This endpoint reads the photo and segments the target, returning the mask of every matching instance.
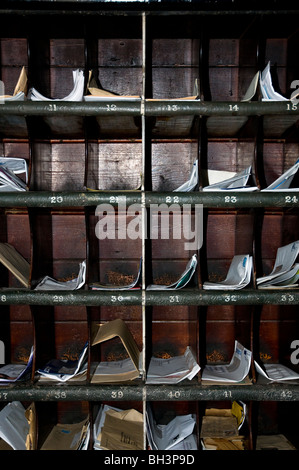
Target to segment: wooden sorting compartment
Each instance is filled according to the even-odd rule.
[[[262,190],[298,159],[297,113],[279,107],[283,112],[268,113],[263,102],[256,97],[254,110],[242,108],[242,99],[255,73],[270,61],[277,90],[290,97],[292,81],[299,77],[295,52],[298,47],[297,14],[231,14],[221,15],[184,12],[108,12],[78,15],[75,11],[61,12],[55,4],[48,22],[46,13],[5,14],[1,43],[1,78],[8,94],[12,93],[22,65],[26,67],[29,85],[48,97],[62,99],[72,88],[72,71],[78,68],[85,72],[85,85],[91,70],[100,87],[113,93],[141,97],[118,112],[118,102],[106,101],[101,112],[89,112],[87,103],[70,111],[59,108],[61,102],[21,111],[0,113],[1,152],[3,156],[26,158],[29,169],[29,192],[48,196],[48,205],[0,207],[0,241],[11,243],[31,264],[31,289],[44,274],[59,279],[69,279],[77,273],[79,262],[87,260],[87,276],[82,296],[92,282],[111,283],[132,280],[142,259],[144,275],[142,289],[134,291],[116,302],[99,292],[100,304],[63,300],[59,305],[54,299],[46,305],[1,304],[1,334],[11,362],[22,362],[34,343],[36,347],[34,371],[51,358],[75,358],[91,335],[91,325],[120,318],[125,321],[143,355],[143,378],[136,384],[129,384],[119,404],[122,408],[134,406],[143,414],[149,401],[157,417],[193,412],[197,417],[197,436],[199,440],[201,419],[209,397],[200,383],[200,376],[189,384],[192,398],[174,386],[167,393],[157,388],[146,402],[140,400],[139,389],[145,389],[146,368],[152,355],[163,357],[182,354],[187,346],[193,347],[200,365],[230,362],[236,338],[263,361],[290,363],[291,343],[298,336],[298,305],[291,297],[293,292],[282,292],[278,302],[257,303],[256,277],[271,272],[278,246],[298,240],[298,203],[254,207],[255,193],[248,195],[248,203],[240,206],[224,199],[218,207],[203,206],[203,246],[197,251],[198,267],[187,292],[202,293],[203,281],[224,279],[233,255],[248,253],[254,257],[254,271],[250,288],[251,301],[244,304],[232,296],[218,305],[208,301],[206,305],[184,302],[184,293],[180,291],[178,303],[166,298],[165,304],[149,305],[141,301],[147,284],[175,281],[179,277],[193,253],[184,249],[182,239],[150,240],[145,231],[135,240],[109,240],[99,240],[95,232],[97,203],[68,205],[62,200],[68,193],[96,195],[109,192],[108,203],[115,205],[115,200],[124,190],[140,199],[150,191],[174,198],[173,191],[187,180],[194,162],[198,160],[200,185],[205,183],[205,170],[241,171],[251,165],[258,188]],[[248,446],[254,449],[255,435],[260,432],[279,432],[283,407],[298,411],[298,392],[291,388],[277,400],[291,403],[270,402],[266,388],[251,400],[249,389],[244,395],[248,406]],[[72,395],[52,397],[55,421],[67,422],[95,411],[95,402],[116,404],[123,390],[116,385],[112,392],[103,385],[94,385],[91,392],[98,396],[88,403],[81,389],[75,401]],[[118,359],[123,353],[117,340],[89,349],[89,359]],[[220,391],[214,404],[227,407],[234,396],[242,400],[242,391],[232,385]],[[1,265],[0,286],[14,290],[20,285]],[[171,101],[194,96],[196,86],[199,107],[206,103],[214,105],[211,112],[189,107],[189,101]],[[41,427],[54,417],[45,404],[36,399]],[[296,442],[296,428],[287,435]],[[33,379],[29,385],[34,392],[36,385]],[[115,210],[117,222],[123,215]],[[288,427],[283,423],[283,431],[288,434]],[[83,387],[90,387],[88,379]]]

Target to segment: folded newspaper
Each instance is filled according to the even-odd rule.
[[[129,357],[121,360],[113,361],[102,361],[96,365],[92,364],[91,379],[91,383],[118,382],[133,380],[140,376],[140,372],[142,356],[140,352],[133,336],[126,324],[122,319],[118,318],[109,322],[98,325],[91,343],[91,346],[95,346],[101,343],[118,338],[121,342],[124,348]]]
[[[149,445],[151,450],[175,450],[184,447],[184,441],[187,439],[186,447],[190,450],[197,450],[196,442],[189,437],[192,435],[196,422],[195,417],[191,414],[177,416],[165,425],[157,424],[155,420],[150,406],[148,404],[146,414],[146,428]]]
[[[200,433],[200,438],[206,442],[206,440],[212,438],[224,440],[238,439],[241,438],[240,431],[245,421],[246,415],[246,403],[234,401],[231,405],[231,408],[206,407],[204,416],[202,418]]]
[[[82,261],[79,266],[79,273],[77,277],[73,279],[66,281],[59,281],[49,276],[45,276],[38,284],[35,288],[35,290],[76,290],[81,288],[85,284],[86,270],[86,261]]]
[[[269,191],[273,190],[278,191],[294,191],[294,189],[298,189],[299,191],[299,187],[293,188],[292,184],[294,181],[295,176],[298,176],[299,162],[299,158],[294,165],[285,172],[283,174],[267,187],[261,191]]]
[[[53,99],[46,97],[40,93],[34,88],[30,88],[28,95],[28,99],[35,101],[69,101],[73,102],[82,101],[84,92],[84,76],[83,72],[78,69],[72,72],[73,76],[73,88],[70,93],[66,96],[60,99]]]
[[[101,405],[100,409],[96,417],[93,428],[94,440],[94,450],[143,450],[144,441],[143,430],[143,414],[134,409],[123,410],[107,405]]]
[[[65,360],[53,359],[47,362],[47,363],[44,367],[37,370],[37,372],[40,376],[40,381],[46,380],[46,381],[50,380],[60,382],[64,382],[68,381],[72,379],[78,379],[84,377],[87,369],[87,359],[88,343],[86,343],[84,347],[79,356],[78,360],[71,360],[67,359]]]
[[[235,341],[234,351],[233,356],[229,364],[225,365],[206,365],[202,372],[202,385],[205,381],[209,382],[222,383],[240,383],[248,376],[251,364],[252,353],[237,341]]]
[[[161,358],[153,357],[151,358],[148,370],[146,384],[176,384],[187,378],[190,380],[199,372],[200,368],[196,361],[194,354],[189,346],[188,346],[185,351],[184,355],[167,358]]]
[[[20,401],[14,401],[7,404],[0,412],[0,437],[14,450],[27,450],[26,445],[27,438],[30,428],[29,423],[26,417],[26,411],[24,407]]]
[[[135,366],[131,358],[130,357],[125,359],[113,361],[102,361],[97,364],[95,368],[92,368],[92,376],[91,383],[119,383],[124,381],[126,382],[134,379],[140,377],[140,372]]]
[[[203,191],[254,191],[258,189],[254,182],[252,186],[250,183],[250,177],[252,180],[251,166],[242,171],[236,173],[232,172],[221,172],[214,170],[209,170],[208,175],[209,181],[216,177],[216,182],[203,187]]]
[[[252,256],[248,255],[238,255],[234,256],[229,268],[226,278],[222,281],[218,282],[212,282],[206,281],[203,285],[203,289],[210,290],[231,290],[242,289],[250,283],[253,264]]]
[[[174,451],[183,451],[198,450],[197,441],[197,436],[194,434],[190,434],[190,435],[186,437],[182,440],[180,441],[176,444],[172,446],[171,450]]]
[[[266,363],[261,365],[255,360],[255,366],[258,373],[271,382],[287,382],[299,379],[299,374],[287,367],[281,364],[276,364]]]
[[[197,256],[198,255],[194,254],[187,264],[186,268],[180,277],[176,282],[169,285],[160,285],[156,284],[150,285],[146,288],[149,290],[165,290],[163,289],[172,290],[181,289],[187,285],[191,279],[196,269],[197,263]]]
[[[119,95],[110,91],[108,91],[98,87],[98,85],[93,75],[92,71],[89,71],[88,78],[87,89],[90,94],[84,95],[84,101],[92,101],[111,100],[115,101],[120,100],[132,101],[141,100],[141,96],[135,95]]]
[[[14,90],[13,95],[6,95],[4,94],[0,96],[0,103],[14,101],[23,101],[25,100],[25,96],[27,92],[27,86],[28,82],[26,70],[24,66],[23,66],[20,73],[17,83]],[[3,93],[4,91],[4,86],[3,88]]]
[[[24,286],[28,288],[30,283],[30,264],[11,244],[7,243],[0,243],[0,261]]]
[[[28,182],[28,174],[27,163],[25,159],[10,157],[0,157],[0,191],[24,191],[28,190],[27,184]],[[25,181],[23,181],[18,175],[23,173],[25,177]]]
[[[260,87],[262,95],[262,100],[265,101],[287,101],[288,99],[282,96],[280,93],[276,92],[273,86],[270,68],[270,60],[267,65],[260,75]]]
[[[86,450],[88,449],[88,447],[90,436],[90,425],[89,416],[87,418],[81,421],[76,423],[66,424],[59,423],[54,426],[50,432],[42,445],[41,450]]]
[[[174,190],[174,192],[189,192],[193,191],[196,187],[198,183],[198,163],[196,160],[193,164],[192,170],[188,181],[182,184],[181,186]]]
[[[276,289],[290,287],[294,287],[298,286],[297,282],[299,278],[299,263],[295,263],[299,253],[299,240],[285,246],[278,248],[275,261],[274,266],[270,274],[268,275],[257,278],[257,287],[261,289],[262,288],[269,288]]]
[[[32,369],[34,348],[32,347],[27,364],[18,364],[20,363],[12,364],[7,364],[1,367],[0,368],[0,384],[8,383],[12,383],[23,380],[27,380],[30,376]]]
[[[123,411],[119,408],[113,407],[109,405],[103,405],[103,403],[100,407],[98,412],[95,418],[93,426],[93,430],[94,450],[103,450],[101,446],[101,439],[102,429],[104,425],[106,414],[107,411],[112,410],[119,411]]]
[[[298,97],[295,90],[289,99],[283,96],[275,90],[273,85],[272,80],[270,65],[270,60],[262,71],[258,71],[253,78],[242,100],[243,101],[250,101],[255,95],[259,86],[262,97],[262,101],[288,101],[294,99]]]

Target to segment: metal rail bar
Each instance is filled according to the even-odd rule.
[[[86,290],[66,291],[37,291],[26,289],[0,288],[0,306],[7,305],[73,305],[90,306],[113,305],[118,306],[122,305],[135,306],[142,305],[142,296],[146,306],[184,305],[195,306],[222,305],[262,305],[266,304],[277,305],[295,305],[299,304],[299,289],[272,290],[260,289],[245,289],[238,291],[207,291],[200,289],[192,289],[153,291],[130,290],[126,291],[111,290],[103,291]]]
[[[226,191],[211,192],[205,191],[197,191],[188,193],[172,192],[162,192],[122,191],[74,191],[64,192],[42,191],[10,192],[0,192],[0,207],[5,207],[9,208],[14,207],[50,207],[55,208],[96,206],[102,204],[108,204],[119,209],[132,204],[143,204],[147,207],[154,205],[168,204],[169,208],[172,204],[187,205],[195,206],[200,204],[207,208],[264,208],[268,207],[275,208],[294,208],[299,207],[299,190],[295,189],[292,191],[272,191],[266,192],[260,191],[248,192]]]
[[[48,384],[39,385],[38,383],[33,385],[29,384],[8,386],[0,386],[0,401],[12,401],[16,400],[21,401],[87,401],[92,402],[105,400],[118,401],[159,401],[202,401],[210,400],[231,401],[235,400],[252,401],[286,401],[291,402],[299,400],[299,389],[298,385],[281,384],[249,385],[216,385],[186,384],[150,386],[151,385],[119,384],[84,385],[78,384],[71,385],[67,384],[62,385]]]
[[[267,4],[254,9],[252,3],[243,2],[243,3],[231,0],[215,4],[214,8],[212,2],[201,0],[193,0],[192,3],[188,0],[172,0],[162,3],[158,0],[146,0],[131,2],[108,2],[104,0],[91,0],[93,1],[79,0],[74,1],[66,0],[56,0],[54,5],[48,0],[3,0],[3,4],[1,4],[1,13],[20,15],[54,15],[58,13],[66,15],[89,15],[94,14],[101,15],[105,14],[122,15],[135,15],[142,14],[144,11],[161,15],[167,13],[167,15],[176,14],[194,14],[207,16],[220,15],[260,15],[297,14],[298,10],[294,9],[294,3],[287,0],[279,2],[275,2],[275,8],[271,9],[272,5]]]
[[[38,101],[8,102],[1,103],[0,108],[0,115],[37,116],[128,116],[139,116],[143,114],[148,117],[159,116],[196,115],[203,116],[244,116],[267,115],[280,115],[282,116],[299,115],[299,106],[294,105],[291,101],[255,102],[206,102],[198,100],[152,100],[148,99],[132,100],[120,99],[113,101],[104,99],[97,102],[68,102],[64,101],[42,102]]]

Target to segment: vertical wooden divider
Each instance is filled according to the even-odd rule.
[[[209,41],[208,26],[205,19],[202,16],[199,21],[200,29],[199,60],[199,68],[200,98],[203,101],[210,101],[211,97],[209,78]],[[207,183],[207,172],[202,170],[208,169],[208,143],[207,120],[207,116],[199,116],[199,123],[198,148],[199,189],[200,191]],[[199,288],[202,288],[203,283],[207,278],[207,249],[206,245],[207,235],[208,208],[203,207],[203,236],[202,245],[199,251],[198,276],[198,282]],[[206,362],[206,330],[207,306],[200,306],[198,310],[198,356],[199,364],[202,370]]]
[[[254,174],[257,186],[259,190],[265,187],[265,181],[263,155],[264,129],[264,116],[256,116],[253,118],[254,140]],[[264,213],[264,208],[254,208],[253,253],[253,287],[257,289],[256,279],[261,275],[262,271],[261,243],[262,229]],[[253,384],[256,384],[257,378],[254,364],[254,360],[259,359],[259,329],[262,306],[257,305],[252,306],[251,321],[251,340],[252,362],[251,369]],[[256,51],[256,72],[262,70],[265,64],[265,55],[266,41],[263,24],[263,18],[257,18]],[[251,451],[255,448],[256,442],[258,423],[258,404],[255,402],[250,402],[249,411],[249,442]],[[257,94],[254,99],[260,99],[261,92],[258,86]]]
[[[99,270],[98,266],[99,260],[99,247],[94,237],[94,226],[92,223],[92,216],[95,212],[95,206],[88,206],[84,208],[85,216],[86,240],[86,261],[87,265],[86,276],[86,284],[85,288],[88,289],[89,283],[99,277]],[[98,36],[94,34],[94,28],[90,26],[90,24],[85,22],[84,25],[84,51],[85,65],[84,69],[85,77],[85,86],[84,90],[86,90],[89,71],[93,71],[97,70],[98,64]],[[92,139],[95,139],[95,135],[93,135],[93,118],[84,117],[85,160],[84,190],[88,190],[89,180],[90,158],[90,150],[92,143]],[[88,358],[87,383],[89,383],[91,378],[90,372],[92,353],[91,345],[92,339],[92,313],[93,307],[87,305],[86,310],[88,329]],[[91,411],[91,419],[93,418],[93,414]]]
[[[210,101],[211,97],[209,78],[209,36],[202,16],[199,20],[198,54],[199,97],[201,101]],[[197,142],[198,184],[197,191],[200,191],[206,183],[205,178],[207,174],[201,170],[207,168],[208,137],[207,128],[207,116],[196,116],[197,122],[197,136],[196,134]],[[196,355],[197,361],[201,369],[197,375],[197,380],[200,384],[202,371],[206,361],[206,334],[207,308],[206,304],[201,306],[196,306],[196,324],[197,334]],[[198,261],[196,273],[197,273],[197,289],[201,289],[207,272],[207,266],[206,237],[208,209],[202,206],[202,233],[202,243],[198,250],[197,257]],[[202,418],[204,414],[205,402],[196,401],[196,409],[197,443],[199,450],[201,446],[200,439],[200,433]]]
[[[93,70],[95,58],[98,56],[94,52],[97,41],[95,41],[93,35],[90,39],[89,32],[89,27],[86,28],[86,21],[84,24],[84,57],[85,61],[84,74],[85,79],[84,90],[86,90],[89,70]],[[92,258],[90,254],[91,250],[90,243],[91,245],[90,226],[90,214],[91,208],[89,206],[84,207],[86,242],[86,282],[85,289],[88,289],[90,278],[90,266]],[[83,125],[84,131],[84,139],[85,161],[84,187],[82,189],[86,191],[88,187],[89,154],[89,139],[90,135],[89,130],[89,118],[84,117]],[[87,365],[86,384],[90,384],[91,374],[91,343],[92,339],[91,324],[92,317],[91,314],[91,306],[86,306],[86,315],[88,336]],[[94,402],[89,402],[88,405],[90,424],[91,429],[93,429],[95,417]],[[88,447],[89,450],[93,449],[94,441],[94,433],[90,432],[90,439]]]
[[[10,305],[1,305],[1,312],[1,345],[5,350],[0,352],[4,352],[4,357],[5,363],[11,356],[11,335],[10,312]],[[0,216],[0,243],[7,243],[7,216],[4,209],[3,211],[1,207]],[[9,275],[8,271],[5,267],[1,265],[0,268],[0,273],[1,285],[8,286],[9,284]]]
[[[149,122],[143,111],[146,98],[151,97],[152,89],[152,48],[151,31],[149,18],[144,12],[140,18],[142,25],[142,86],[141,107],[142,157],[141,207],[142,215],[142,287],[142,303],[141,307],[142,323],[142,379],[145,384],[148,367],[152,353],[152,307],[146,306],[145,297],[146,286],[152,282],[152,251],[151,240],[149,235],[150,225],[150,211],[145,204],[145,193],[152,190],[151,132]],[[146,418],[147,408],[146,393],[145,391],[143,403],[143,418],[144,448],[147,449],[146,430]]]
[[[209,47],[210,43],[208,22],[202,17],[200,17],[199,24],[200,28],[199,59],[199,81],[200,87],[199,92],[200,100],[205,101],[211,101],[211,95],[209,77]],[[201,190],[207,183],[207,172],[201,170],[207,170],[208,166],[208,143],[207,116],[199,116],[198,145],[198,158],[199,186],[198,190]],[[197,348],[197,358],[201,369],[198,375],[198,380],[201,381],[201,374],[206,362],[206,326],[208,305],[197,306],[197,327],[198,331]],[[209,208],[203,206],[202,211],[203,215],[202,220],[202,243],[198,255],[198,266],[197,271],[198,287],[202,290],[203,283],[207,278],[207,229]],[[200,448],[200,432],[203,416],[205,413],[206,401],[198,402],[196,408],[197,410],[197,436],[198,448]]]
[[[50,232],[52,234],[50,213],[45,219],[42,215],[43,210],[36,207],[28,208],[31,239],[31,262],[30,289],[34,288],[42,276],[51,274],[50,267],[52,268],[52,262],[49,264],[49,251],[44,251],[45,246],[50,247],[52,243],[41,243]],[[37,369],[43,362],[47,360],[47,351],[54,354],[53,335],[53,310],[51,306],[46,306],[41,314],[41,307],[36,305],[30,305],[34,326],[34,347],[35,351],[33,365],[32,378],[34,378]],[[41,79],[39,74],[43,72],[43,63],[40,55],[41,51],[38,47],[32,30],[28,40],[28,76],[29,86],[39,86],[45,78],[44,72]],[[30,181],[29,190],[35,190],[39,187],[34,174],[36,161],[35,160],[35,140],[38,135],[36,126],[38,119],[29,117],[27,119],[29,145],[31,162],[30,169]],[[43,48],[44,56],[48,57],[48,49],[49,45],[47,39],[43,43]],[[44,350],[45,341],[44,335],[47,330],[47,345]],[[40,69],[37,64],[41,65]],[[50,258],[52,258],[52,252]]]
[[[39,340],[37,335],[38,325],[38,318],[36,318],[36,307],[31,305],[30,306],[31,316],[33,324],[33,348],[34,346],[33,364],[31,378],[32,383],[34,380],[37,368],[37,356],[39,345]],[[30,261],[30,276],[29,285],[31,290],[32,288],[33,280],[35,276],[35,269],[33,266],[33,261],[35,258],[35,244],[34,229],[35,229],[32,218],[32,213],[34,209],[28,208],[28,212],[30,232],[30,254],[31,252]],[[33,136],[32,138],[33,131],[30,117],[26,117],[26,122],[28,135],[30,163],[29,168],[29,180],[28,182],[29,190],[32,189],[32,176],[34,152],[33,147]],[[30,34],[27,40],[27,55],[28,71],[27,69],[28,82],[29,88],[32,83],[32,76],[36,76],[35,68],[32,57],[32,45],[34,42]],[[38,434],[38,424],[35,432]]]

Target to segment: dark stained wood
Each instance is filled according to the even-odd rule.
[[[93,70],[99,86],[120,95],[143,95],[143,73],[146,72],[145,98],[168,99],[192,96],[195,79],[199,80],[201,98],[234,103],[243,97],[254,74],[270,61],[276,90],[289,97],[292,80],[299,79],[297,17],[275,15],[263,18],[246,14],[235,17],[188,15],[150,15],[146,20],[146,64],[143,70],[142,16],[100,15],[64,18],[55,15],[55,21],[44,23],[45,18],[17,18],[2,22],[2,38],[0,42],[0,73],[7,93],[12,93],[22,66],[28,70],[29,84],[48,97],[63,98],[73,89],[72,71],[76,69]],[[35,118],[19,121],[0,120],[1,155],[25,158],[32,167],[30,190],[44,191],[121,190],[139,190],[145,177],[146,188],[161,192],[172,191],[188,180],[193,162],[198,158],[203,170],[241,171],[250,165],[259,171],[258,180],[270,184],[298,159],[298,127],[295,120],[284,128],[279,116],[259,119],[259,135],[255,119],[208,118],[206,135],[204,119],[200,121],[200,131],[193,116],[159,117],[146,121],[146,149],[142,144],[142,118],[109,117],[95,119]],[[136,275],[142,253],[142,241],[118,238],[99,240],[96,235],[97,216],[94,209],[0,209],[0,242],[10,242],[32,265],[32,285],[45,275],[65,280],[77,275],[79,262],[88,260],[87,285],[91,282],[116,283],[131,281]],[[290,367],[291,343],[298,338],[298,306],[266,305],[254,310],[251,306],[222,305],[203,308],[171,305],[146,309],[146,353],[164,357],[181,354],[190,345],[204,363],[228,363],[232,357],[235,338],[249,349],[254,334],[254,356],[266,362],[283,362]],[[36,368],[53,358],[76,359],[90,333],[90,322],[106,322],[120,317],[126,322],[141,351],[143,346],[142,306],[92,307],[69,306],[49,307],[18,305],[9,307],[1,305],[0,337],[7,347],[7,359],[15,362],[24,361],[34,340],[37,347]],[[298,210],[267,208],[261,213],[261,225],[255,224],[255,211],[243,209],[205,210],[203,247],[197,252],[200,265],[191,285],[197,288],[199,281],[224,279],[234,254],[254,255],[258,276],[272,271],[278,247],[299,239]],[[171,234],[170,239],[152,239],[146,243],[146,262],[150,267],[153,282],[163,284],[177,281],[193,253],[185,249],[183,240],[175,240]],[[60,402],[50,404],[38,403],[40,425],[81,419],[89,410],[89,403]],[[270,403],[259,403],[258,423],[260,432],[278,431],[287,407]],[[176,413],[199,412],[197,402],[153,402],[154,413],[161,423]],[[92,349],[92,359],[118,360],[125,353],[118,340],[113,340]],[[19,287],[18,282],[0,265],[0,287]],[[134,406],[142,412],[142,403],[121,403],[122,408]],[[143,156],[149,173],[143,175]],[[170,216],[170,231],[175,227]]]

